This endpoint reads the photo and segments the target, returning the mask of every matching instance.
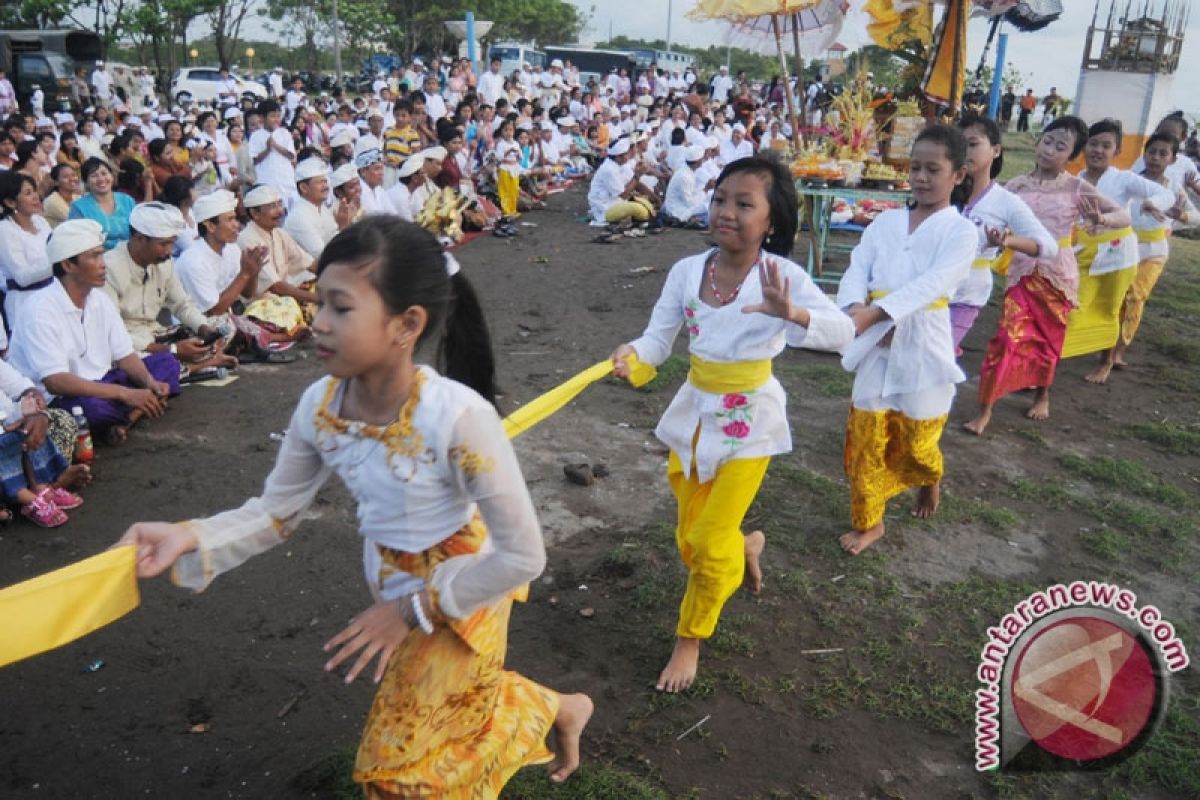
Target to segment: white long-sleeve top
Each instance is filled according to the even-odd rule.
[[[331,209],[325,205],[317,206],[297,194],[293,202],[283,227],[301,247],[315,259],[319,259],[325,246],[339,231]]]
[[[1133,211],[1135,207],[1140,208],[1145,201],[1150,201],[1160,212],[1168,209],[1175,203],[1175,193],[1170,189],[1131,171],[1109,167],[1095,185],[1100,192],[1121,205]]]
[[[707,211],[708,206],[703,186],[698,179],[696,171],[685,163],[673,172],[667,186],[663,207],[664,213],[679,220],[686,221]]]
[[[1011,229],[1016,236],[1032,239],[1038,243],[1040,257],[1053,258],[1057,256],[1058,243],[1023,200],[994,181],[975,204],[963,210],[963,216],[976,226],[979,252],[967,277],[950,298],[952,303],[982,307],[988,302],[992,289],[992,271],[989,264],[1000,255],[1000,248],[988,246],[987,228],[992,227],[1000,230]]]
[[[975,226],[950,206],[925,219],[910,235],[908,209],[886,210],[867,228],[851,255],[851,262],[840,283],[836,303],[843,310],[856,303],[881,307],[891,318],[866,330],[843,350],[843,367],[873,378],[855,381],[852,396],[854,401],[909,394],[966,380],[957,364],[948,308],[941,301],[949,298],[966,277],[980,245]],[[886,369],[865,369],[873,360],[886,358]],[[894,332],[890,346],[880,344],[888,332]],[[874,301],[870,299],[871,293],[886,293]]]
[[[25,230],[11,217],[0,220],[0,277],[21,287],[29,287],[52,277],[52,268],[47,253],[47,244],[51,231],[51,225],[40,215],[36,215],[31,218],[36,229],[33,234]],[[10,328],[17,328],[20,309],[35,291],[24,291],[7,286],[4,307]]]
[[[374,596],[386,601],[423,588],[425,581],[402,572],[384,574],[378,546],[420,554],[462,529],[478,511],[489,530],[489,540],[479,552],[447,559],[436,567],[430,579],[443,614],[460,620],[535,578],[545,567],[545,549],[537,518],[514,451],[494,408],[470,389],[420,366],[418,382],[387,437],[374,428],[338,417],[346,385],[326,376],[309,387],[299,401],[272,472],[268,475],[262,494],[238,508],[188,523],[197,536],[198,549],[180,558],[171,577],[177,585],[200,591],[216,576],[287,539],[299,525],[305,512],[328,477],[336,473],[356,500],[359,531],[364,540],[364,570]]]
[[[690,354],[706,361],[728,363],[774,359],[786,346],[835,351],[853,339],[853,324],[809,278],[804,269],[786,258],[763,253],[767,259],[778,264],[781,276],[790,279],[792,305],[807,309],[812,317],[807,328],[761,313],[744,313],[742,308],[763,302],[763,295],[757,267],[751,269],[734,301],[722,307],[713,307],[700,300],[702,283],[707,280],[707,264],[715,249],[679,260],[671,269],[644,333],[631,343],[640,360],[656,366],[666,360],[681,326],[687,328]],[[711,479],[721,464],[730,459],[769,456],[790,451],[792,444],[786,412],[786,395],[775,377],[751,391],[723,395],[706,392],[685,381],[656,427],[656,436],[680,457],[685,475],[692,471],[692,438],[699,425],[699,436],[695,446],[695,466],[701,483]]]
[[[1164,174],[1167,187],[1184,206],[1186,217],[1182,220],[1167,219],[1160,221],[1144,211],[1139,203],[1131,211],[1133,229],[1138,235],[1138,255],[1139,261],[1155,257],[1167,257],[1170,251],[1169,232],[1175,228],[1195,226],[1200,220],[1200,214],[1188,197],[1180,175],[1176,175],[1173,180]],[[1169,234],[1159,239],[1152,234],[1165,230]]]

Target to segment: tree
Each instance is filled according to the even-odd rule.
[[[61,23],[69,14],[73,4],[68,0],[6,0],[0,7],[0,29],[38,28],[37,29],[52,27]]]
[[[305,59],[303,67],[312,74],[319,70],[322,49],[318,45],[318,39],[324,40],[331,36],[331,14],[326,12],[324,0],[268,0],[266,8],[258,12],[281,25],[270,27],[277,33],[287,32],[289,41],[293,33],[299,33],[302,43],[299,49]]]
[[[238,45],[242,25],[255,0],[217,0],[208,11],[207,17],[211,24],[220,67],[228,68],[235,59],[235,51]]]
[[[186,53],[188,27],[195,18],[211,10],[211,0],[131,0],[132,4],[124,7],[118,24],[127,32],[142,63],[154,63],[160,91],[166,92],[169,87],[170,76],[174,74],[179,64],[178,42]]]

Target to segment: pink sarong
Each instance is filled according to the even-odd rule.
[[[1038,273],[1024,276],[1006,291],[1001,319],[995,336],[991,339],[981,369],[979,394],[981,405],[992,405],[1001,397],[1011,392],[1033,387],[1046,387],[1052,384],[1065,337],[1067,321],[1072,305],[1065,295]]]

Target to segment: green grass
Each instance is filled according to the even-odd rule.
[[[661,364],[657,368],[657,373],[654,379],[639,389],[644,392],[656,392],[663,389],[674,390],[685,378],[690,368],[690,363],[688,359],[677,355],[671,355]]]
[[[1191,426],[1162,422],[1128,424],[1121,429],[1124,434],[1162,447],[1175,455],[1200,455],[1200,426]]]
[[[1082,456],[1075,454],[1065,454],[1059,458],[1059,463],[1070,472],[1091,482],[1113,487],[1178,508],[1185,508],[1195,504],[1194,498],[1186,492],[1157,478],[1143,464],[1126,459],[1103,456]]]
[[[948,524],[961,524],[978,523],[999,531],[1007,530],[1016,527],[1022,520],[1021,516],[1010,509],[976,498],[966,498],[947,492],[942,495],[938,512],[934,517],[926,519],[917,519],[905,514],[901,520],[928,529],[940,528]]]
[[[1003,135],[1004,163],[1002,171],[998,179],[1003,182],[1008,180],[1018,175],[1027,173],[1032,170],[1034,163],[1034,147],[1036,143],[1036,135],[1029,133],[1007,133]]]
[[[849,398],[853,383],[853,375],[840,367],[820,364],[809,364],[789,367],[786,371],[802,382],[798,395],[803,396],[806,390],[810,390],[820,397],[831,398]]]
[[[589,800],[670,800],[670,795],[642,779],[611,765],[584,763],[565,785],[556,785],[549,781],[545,766],[532,766],[519,771],[500,794],[501,800],[578,800],[582,798]]]

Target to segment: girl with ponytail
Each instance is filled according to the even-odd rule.
[[[354,775],[369,797],[415,796],[435,787],[445,794],[495,797],[520,766],[554,760],[543,739],[554,728],[559,756],[550,767],[550,780],[562,783],[579,765],[579,737],[593,709],[584,694],[563,695],[503,669],[510,607],[545,566],[545,551],[540,528],[516,458],[494,406],[494,361],[478,300],[463,274],[448,275],[448,262],[435,238],[414,224],[389,216],[372,216],[340,232],[325,248],[318,264],[318,312],[312,324],[317,353],[328,374],[304,392],[262,495],[231,511],[179,524],[137,523],[121,539],[139,547],[139,576],[152,577],[173,566],[172,579],[179,585],[200,591],[217,575],[291,537],[326,478],[336,472],[357,500],[366,578],[375,602],[326,643],[327,671],[348,663],[347,684],[375,661],[371,674],[378,688],[360,745]],[[416,362],[420,351],[438,354],[445,375]]]

